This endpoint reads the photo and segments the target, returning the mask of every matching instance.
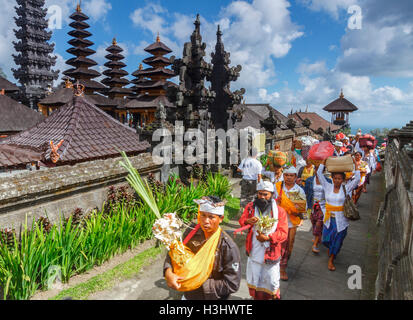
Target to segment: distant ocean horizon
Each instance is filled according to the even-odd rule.
[[[391,126],[361,126],[351,125],[350,123],[351,128],[351,132],[352,134],[356,134],[359,128],[360,130],[361,128],[362,133],[368,133],[372,130],[376,129],[380,129],[389,128],[387,129],[400,128],[404,126],[397,127]]]

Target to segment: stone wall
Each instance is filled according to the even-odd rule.
[[[284,152],[287,152],[291,150],[293,137],[295,139],[296,139],[300,137],[309,135],[313,135],[311,131],[303,127],[303,128],[296,128],[294,133],[292,130],[283,130],[278,132],[274,140],[273,138],[272,149],[273,149],[274,144],[277,143],[280,145],[280,150]]]
[[[413,160],[406,151],[407,149],[396,139],[388,144],[385,159],[386,196],[380,210],[378,218],[379,234],[379,259],[378,274],[376,284],[376,295],[377,299],[400,300],[413,300],[413,235],[412,231],[413,221]]]
[[[50,220],[55,223],[59,220],[59,213],[66,216],[77,208],[81,208],[86,212],[96,207],[101,208],[103,203],[106,199],[107,191],[109,186],[126,184],[127,171],[119,165],[120,158],[116,158],[82,163],[71,166],[65,166],[30,172],[26,171],[20,174],[9,177],[0,178],[0,228],[15,228],[17,232],[27,216],[29,225],[34,218],[47,215]],[[148,153],[129,158],[133,165],[144,176],[151,172],[155,174],[156,179],[160,179],[160,171],[161,167],[153,162],[152,156]]]

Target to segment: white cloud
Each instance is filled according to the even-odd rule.
[[[158,33],[163,34],[166,28],[166,23],[165,19],[160,15],[167,11],[159,5],[147,4],[145,7],[136,9],[131,13],[130,17],[134,25],[143,29],[148,30],[154,34]]]
[[[90,18],[96,21],[100,20],[104,20],[107,14],[112,8],[112,7],[111,3],[105,0],[90,0],[85,2],[84,6],[84,10]]]
[[[63,75],[63,71],[67,70],[69,66],[67,65],[66,64],[64,59],[61,55],[56,53],[56,58],[57,56],[55,67],[52,69],[57,70],[59,70],[59,77],[58,79],[54,81],[53,85],[56,86],[57,86],[61,83]]]
[[[344,9],[347,11],[348,8],[353,5],[357,5],[359,1],[357,0],[300,0],[298,1],[305,5],[309,8],[314,11],[324,11],[331,15],[333,18],[338,19],[339,17],[339,12]]]
[[[298,66],[297,71],[302,74],[305,74],[324,73],[327,71],[327,67],[326,66],[325,61],[318,61],[312,64],[304,63],[302,63]]]
[[[231,52],[231,65],[241,64],[243,68],[239,80],[231,85],[236,89],[242,87],[246,88],[248,95],[258,96],[258,89],[276,82],[276,73],[273,58],[280,58],[285,56],[291,48],[293,41],[303,35],[299,26],[292,22],[289,10],[290,3],[285,0],[254,0],[251,4],[246,1],[234,1],[222,9],[215,21],[207,21],[201,14],[201,33],[203,40],[207,45],[205,60],[210,62],[210,53],[215,50],[217,25],[219,24],[223,33],[223,39],[226,51]],[[189,16],[179,13],[171,13],[161,7],[148,4],[144,7],[134,10],[130,17],[134,25],[143,30],[149,31],[154,35],[159,31],[161,35],[161,40],[172,49],[175,56],[181,57],[184,42],[190,41],[190,36],[194,29],[195,16]],[[146,43],[141,42],[136,48],[136,53],[145,54],[141,51]]]
[[[9,80],[15,82],[12,73],[11,68],[17,68],[12,57],[12,54],[15,53],[12,41],[17,41],[12,28],[17,28],[11,12],[15,12],[14,6],[16,5],[14,0],[2,0],[0,7],[0,66],[3,70]]]
[[[326,120],[330,118],[329,114],[321,109],[327,104],[338,98],[341,88],[346,98],[357,106],[359,110],[351,115],[351,122],[354,127],[361,127],[372,124],[372,118],[377,126],[383,126],[396,127],[402,123],[403,124],[413,117],[413,111],[411,107],[413,103],[413,82],[409,89],[405,91],[393,86],[384,86],[375,88],[368,76],[354,76],[348,73],[338,71],[334,69],[328,70],[323,61],[317,61],[313,63],[301,63],[299,70],[300,74],[299,81],[301,88],[298,90],[292,90],[286,85],[280,90],[270,93],[264,88],[260,89],[259,99],[264,102],[270,103],[280,111],[285,114],[289,113],[291,109],[297,110],[303,109],[309,104],[309,111],[314,111],[322,115]]]
[[[341,41],[341,49],[344,54],[339,57],[337,67],[340,71],[349,73],[356,76],[413,77],[413,19],[413,2],[409,0],[400,0],[396,1],[380,0],[299,0],[313,11],[323,11],[338,19],[341,11],[347,19],[351,17],[347,10],[351,5],[360,5],[362,16],[361,29],[352,30],[346,29]]]

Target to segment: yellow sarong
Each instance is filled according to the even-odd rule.
[[[298,213],[297,207],[294,204],[288,197],[282,189],[282,181],[281,181],[277,183],[276,184],[276,188],[279,198],[282,191],[283,192],[281,198],[281,200],[279,204],[282,208],[286,210],[287,214],[288,214],[291,222],[294,226],[298,226],[301,222],[301,221],[300,217],[293,215]]]
[[[181,285],[178,291],[185,292],[194,290],[200,287],[209,277],[212,271],[215,259],[215,255],[218,243],[221,235],[222,229],[219,227],[217,231],[208,239],[199,251],[195,254],[186,246],[181,243],[185,251],[185,255],[190,259],[184,264],[180,264],[175,261],[174,256],[178,249],[175,245],[170,249],[169,254],[171,258],[173,269],[173,273],[185,279],[177,281]],[[199,221],[199,213],[198,215],[198,223]]]
[[[326,211],[324,217],[324,223],[329,220],[331,216],[331,212],[339,212],[344,210],[344,206],[334,206],[327,203],[326,204]]]

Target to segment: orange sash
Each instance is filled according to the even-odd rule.
[[[276,188],[278,195],[277,201],[282,208],[284,208],[289,216],[291,222],[294,226],[298,226],[301,222],[301,218],[294,215],[293,214],[298,214],[298,211],[296,207],[292,201],[285,195],[282,189],[282,181],[277,183],[276,184]]]
[[[331,212],[339,212],[344,210],[344,206],[335,206],[331,205],[328,203],[326,203],[326,210],[324,219],[324,223],[329,220],[331,216]]]
[[[222,230],[219,226],[217,231],[207,240],[199,251],[195,254],[185,245],[181,242],[176,241],[172,245],[169,252],[173,268],[173,272],[177,275],[184,279],[177,282],[182,286],[177,290],[181,292],[191,291],[201,287],[203,283],[207,280],[212,272],[215,259],[215,255],[221,234]],[[198,207],[198,224],[200,218],[199,209]]]

